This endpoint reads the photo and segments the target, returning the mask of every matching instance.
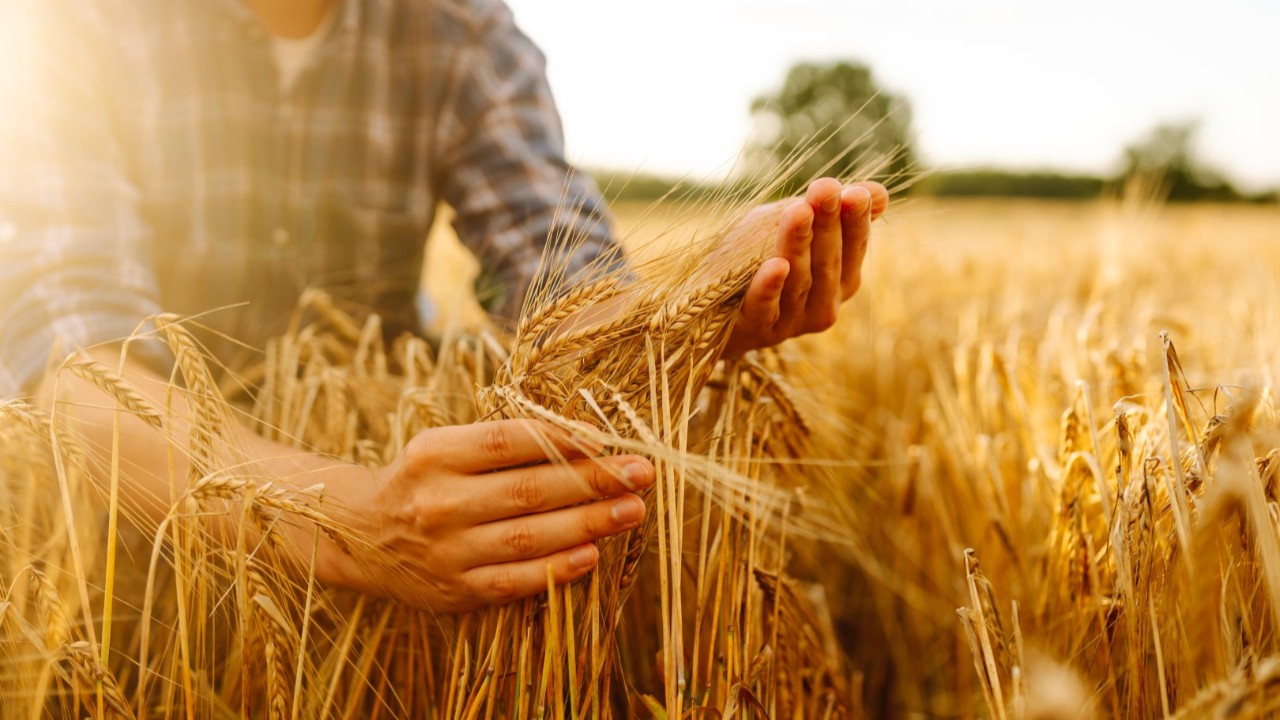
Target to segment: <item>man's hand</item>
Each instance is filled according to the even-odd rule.
[[[864,182],[844,186],[830,177],[811,182],[805,197],[763,207],[757,213],[780,214],[774,256],[761,264],[748,289],[724,354],[731,358],[750,350],[771,346],[804,334],[824,331],[835,323],[840,304],[855,294],[861,282],[861,267],[867,248],[871,221],[882,214],[888,202],[887,190],[877,182]],[[742,223],[759,225],[760,215],[754,213]]]
[[[531,420],[506,420],[427,430],[416,436],[393,464],[375,472],[374,488],[361,499],[345,498],[377,546],[378,558],[339,556],[328,562],[329,581],[445,612],[459,612],[533,596],[547,589],[548,569],[555,584],[571,582],[591,571],[600,555],[593,541],[638,527],[646,514],[642,500],[634,493],[654,482],[654,468],[648,460],[637,456],[595,457],[600,450],[547,424]],[[557,457],[568,462],[548,462]]]
[[[590,572],[600,557],[594,541],[640,526],[646,511],[638,492],[654,483],[654,467],[647,459],[634,455],[599,457],[600,448],[538,420],[506,420],[430,429],[415,436],[391,465],[374,470],[265,439],[238,423],[227,423],[225,441],[240,450],[234,465],[243,477],[271,479],[275,489],[304,491],[323,483],[325,508],[341,508],[341,519],[374,545],[349,541],[350,555],[303,518],[287,516],[274,526],[282,549],[304,568],[316,543],[315,573],[320,582],[395,598],[440,612],[459,612],[512,601],[546,591],[549,573],[556,584],[571,582]],[[151,523],[160,523],[170,510],[174,481],[183,493],[190,469],[185,452],[172,452],[169,438],[131,413],[116,413],[117,401],[82,378],[67,375],[57,387],[57,405],[65,426],[79,431],[88,447],[110,448],[119,439],[122,507],[135,509]],[[172,404],[169,429],[175,439],[188,436],[189,409],[183,393],[171,398],[168,380],[131,360],[122,374],[156,408]],[[235,538],[237,512],[207,514],[218,537]],[[55,406],[55,375],[48,376],[37,397],[46,409]],[[103,346],[88,353],[100,363],[119,363],[119,350]]]

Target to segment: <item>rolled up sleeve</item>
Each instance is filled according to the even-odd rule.
[[[561,126],[546,79],[544,56],[516,26],[509,11],[501,2],[476,2],[472,38],[457,61],[458,76],[454,78],[455,98],[445,105],[449,115],[442,123],[447,132],[448,157],[441,196],[456,210],[454,229],[479,260],[482,270],[476,293],[487,310],[504,319],[516,319],[531,288],[594,276],[623,265],[622,253],[612,237],[608,214],[595,182],[566,163]]]
[[[138,188],[128,175],[129,162],[115,132],[110,95],[109,62],[104,62],[90,21],[49,4],[23,3],[30,10],[16,18],[22,25],[21,46],[13,51],[21,64],[0,81],[0,104],[6,116],[0,123],[0,147],[5,149],[0,168],[0,398],[22,394],[40,376],[54,351],[64,352],[129,336],[146,317],[158,311],[156,279],[151,264],[151,234],[139,211]]]

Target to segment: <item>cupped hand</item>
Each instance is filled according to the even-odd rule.
[[[640,526],[646,510],[636,492],[652,484],[655,470],[649,460],[633,455],[598,457],[599,449],[544,422],[529,420],[504,420],[426,430],[413,438],[396,461],[375,473],[375,485],[355,511],[375,546],[374,558],[359,552],[340,560],[335,583],[444,612],[461,612],[532,596],[548,588],[548,573],[555,584],[569,583],[589,573],[600,557],[594,541]]]
[[[838,179],[824,178],[811,182],[804,197],[761,208],[766,212],[780,212],[773,257],[763,262],[749,286],[724,353],[727,357],[778,344],[791,338],[828,329],[835,323],[840,305],[855,294],[860,286],[862,265],[867,249],[871,221],[883,213],[888,203],[888,191],[878,182],[861,182],[842,186]],[[748,217],[747,222],[758,222],[758,218]]]

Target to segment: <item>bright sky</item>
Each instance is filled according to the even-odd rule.
[[[882,86],[911,99],[919,148],[929,165],[959,167],[987,164],[1110,173],[1117,167],[1122,147],[1163,120],[1200,119],[1199,154],[1248,189],[1280,186],[1280,2],[1273,0],[1072,0],[891,0],[878,4],[847,0],[648,0],[642,3],[613,0],[508,0],[518,22],[548,54],[550,78],[563,116],[571,159],[584,166],[711,175],[728,167],[751,131],[750,99],[779,85],[788,67],[797,60],[857,59],[869,64]]]

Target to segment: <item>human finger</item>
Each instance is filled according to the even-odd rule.
[[[781,297],[792,266],[784,258],[774,257],[762,263],[747,290],[740,311],[743,320],[751,329],[764,330],[772,328],[779,318]]]
[[[870,190],[863,185],[853,185],[844,189],[841,195],[841,214],[844,260],[840,279],[841,299],[847,299],[855,293],[861,283],[861,266],[866,253],[870,229],[871,215],[874,203]]]
[[[805,325],[807,330],[822,330],[834,323],[839,301],[843,260],[842,239],[841,184],[833,178],[822,178],[810,184],[804,200],[813,208],[812,237],[810,248],[810,270],[812,278],[812,285],[806,298]]]
[[[728,341],[723,352],[725,357],[736,357],[747,351],[775,344],[785,338],[778,337],[777,325],[780,315],[781,294],[790,271],[790,265],[784,258],[774,257],[763,262],[749,285]]]
[[[790,270],[781,293],[778,326],[793,326],[803,314],[807,299],[813,283],[810,261],[810,250],[813,237],[813,209],[807,202],[797,201],[784,209],[779,225],[776,255],[788,261]]]
[[[654,480],[654,467],[648,460],[639,456],[629,455],[598,459],[588,459],[565,463],[546,463],[501,471],[477,478],[468,478],[463,489],[470,497],[462,506],[470,521],[481,523],[558,509],[591,500],[634,492],[651,485]]]
[[[882,183],[872,181],[861,181],[853,184],[853,186],[861,187],[867,190],[871,197],[871,219],[875,219],[881,216],[886,210],[890,200],[889,192]]]
[[[597,454],[601,448],[586,439],[574,436],[549,423],[537,420],[515,419],[483,422],[432,429],[415,436],[406,447],[404,458],[409,472],[419,474],[445,469],[471,474],[513,467],[555,459],[576,460]]]
[[[633,493],[587,504],[488,523],[471,528],[460,537],[459,560],[462,565],[472,567],[537,558],[635,528],[642,522],[645,512],[644,502]]]
[[[577,580],[588,573],[598,563],[599,550],[592,543],[578,546],[564,549],[546,556],[520,561],[488,565],[475,568],[464,574],[463,581],[468,590],[484,605],[500,605],[536,595],[548,589],[548,575],[554,584],[561,585]]]

